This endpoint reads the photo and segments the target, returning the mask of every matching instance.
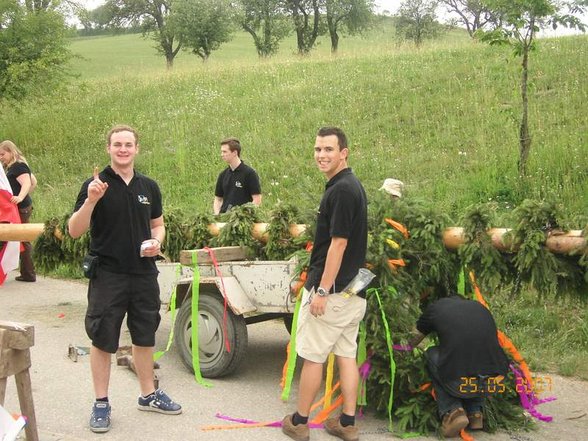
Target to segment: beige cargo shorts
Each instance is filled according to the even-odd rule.
[[[355,358],[357,350],[357,340],[359,325],[365,314],[366,308],[366,300],[358,296],[346,297],[338,293],[332,294],[327,297],[327,303],[324,315],[316,317],[311,314],[308,300],[310,293],[304,288],[301,308],[299,314],[297,325],[296,348],[298,355],[307,360],[317,363],[324,363],[331,351],[338,356],[350,358]]]

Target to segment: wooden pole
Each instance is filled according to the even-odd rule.
[[[587,241],[582,235],[582,230],[573,230],[566,232],[547,232],[545,246],[550,251],[557,254],[561,254],[584,253],[588,252]],[[501,228],[490,228],[487,233],[491,238],[493,246],[499,250],[505,252],[517,252],[516,248],[503,237],[511,229]],[[443,236],[443,242],[448,249],[456,249],[465,243],[465,236],[464,229],[460,227],[450,227],[445,230]]]
[[[0,241],[19,241],[30,242],[34,241],[37,237],[43,233],[44,229],[44,224],[40,223],[14,224],[2,223],[0,225]]]
[[[558,254],[583,253],[588,252],[587,240],[582,236],[582,230],[572,230],[567,232],[551,232],[547,233],[545,245],[551,252]],[[33,241],[44,231],[44,224],[30,224],[0,224],[0,241]],[[443,234],[443,242],[448,249],[454,250],[465,243],[464,229],[460,227],[449,227]],[[511,230],[504,228],[490,228],[487,233],[491,236],[492,243],[497,249],[503,252],[516,252],[516,249],[512,249],[510,244],[505,241],[504,235]],[[267,223],[255,223],[252,230],[252,236],[262,242],[268,242]],[[290,233],[293,237],[297,237],[304,233],[307,227],[302,224],[290,224]],[[210,233],[214,236],[218,236],[225,223],[211,223],[208,228]],[[56,230],[56,238],[61,239],[63,234]]]

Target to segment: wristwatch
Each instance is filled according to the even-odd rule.
[[[317,295],[321,297],[325,297],[329,295],[329,292],[323,288],[322,287],[318,287],[316,291]]]

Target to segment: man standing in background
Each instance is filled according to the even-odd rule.
[[[235,138],[227,138],[221,142],[221,157],[229,166],[220,173],[217,180],[213,205],[213,213],[216,215],[229,211],[232,207],[245,204],[251,202],[258,206],[261,204],[261,190],[259,178],[255,170],[243,162],[240,157],[241,151],[241,146],[239,140]]]

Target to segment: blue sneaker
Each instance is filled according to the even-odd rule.
[[[173,401],[165,392],[158,388],[154,393],[146,397],[139,396],[138,401],[138,410],[157,412],[172,415],[180,414],[182,410],[181,406]]]
[[[111,426],[111,407],[108,402],[104,402],[96,401],[93,406],[92,412],[89,424],[91,432],[102,433],[109,431]]]

